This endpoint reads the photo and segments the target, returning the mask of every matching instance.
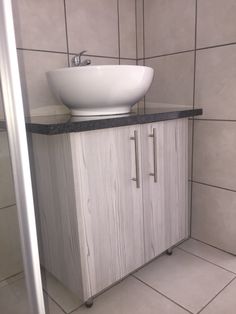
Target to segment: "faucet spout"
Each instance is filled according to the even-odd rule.
[[[91,64],[91,60],[90,59],[86,59],[83,61],[82,62],[81,57],[87,52],[85,51],[81,51],[81,52],[72,57],[71,61],[71,65],[72,67],[77,66],[86,66]]]

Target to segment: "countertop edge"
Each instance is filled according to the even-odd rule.
[[[163,112],[140,113],[123,116],[117,116],[113,118],[111,117],[107,118],[104,116],[105,118],[86,121],[78,121],[74,122],[68,121],[69,122],[49,123],[48,124],[37,122],[26,122],[26,126],[27,132],[45,135],[54,135],[70,133],[78,132],[82,132],[96,130],[119,127],[138,124],[143,124],[176,119],[185,118],[190,118],[195,116],[202,115],[203,110],[199,108],[199,109],[180,109],[173,108],[173,110],[166,111],[163,108]],[[0,121],[0,126],[2,130],[6,128],[6,125],[4,121]]]

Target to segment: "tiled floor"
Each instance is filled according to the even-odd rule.
[[[43,279],[45,290],[45,301],[48,314],[60,314],[64,313],[83,314],[162,314],[186,314],[190,313],[213,314],[236,314],[236,257],[211,247],[193,239],[191,239],[181,244],[178,248],[175,248],[172,256],[163,255],[114,287],[104,293],[95,299],[94,306],[90,309],[85,308],[76,297],[70,294],[57,280],[47,273],[44,274]],[[18,275],[6,281],[0,283],[0,314],[29,314],[27,299],[24,283],[24,278]]]

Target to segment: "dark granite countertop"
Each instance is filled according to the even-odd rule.
[[[122,115],[100,116],[92,116],[84,117],[65,115],[46,116],[36,117],[31,117],[26,123],[26,127],[28,132],[51,135],[75,132],[80,132],[92,130],[110,128],[138,124],[142,124],[175,119],[197,116],[202,114],[202,109],[192,109],[191,107],[181,106],[172,106],[168,105],[165,107],[159,107],[133,111],[129,114]]]

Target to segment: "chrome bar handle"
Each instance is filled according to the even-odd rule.
[[[139,148],[138,135],[138,131],[136,130],[134,130],[134,136],[129,138],[132,140],[134,140],[135,148],[135,160],[136,174],[136,178],[132,178],[133,181],[136,181],[136,187],[139,188],[140,188],[140,169],[139,152]]]
[[[151,174],[149,175],[154,177],[154,182],[157,183],[157,135],[156,128],[153,128],[153,134],[152,134],[148,136],[153,138],[153,163],[154,171],[153,173],[149,173]]]

